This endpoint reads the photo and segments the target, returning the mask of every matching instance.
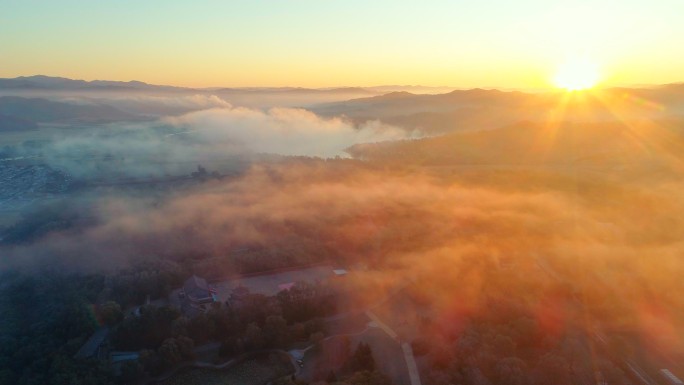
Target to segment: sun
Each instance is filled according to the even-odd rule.
[[[573,58],[575,59],[570,59],[560,65],[553,80],[554,84],[558,87],[571,91],[585,90],[594,87],[599,79],[598,65],[585,58]]]

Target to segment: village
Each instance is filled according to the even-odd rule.
[[[238,318],[254,311],[254,300],[267,308],[292,301],[292,313],[285,308],[280,313],[289,321],[295,319],[300,321],[286,327],[284,318],[279,324],[273,316],[266,317],[262,330],[267,339],[280,339],[289,332],[283,330],[301,328],[293,338],[285,337],[286,343],[263,342],[255,344],[249,341],[250,333],[254,331],[256,323],[248,324],[245,338],[232,339],[233,347],[226,347],[226,341],[206,339],[200,344],[194,344],[173,364],[144,377],[144,382],[166,384],[187,383],[187,378],[207,375],[211,377],[215,371],[239,373],[248,364],[266,365],[259,370],[269,382],[279,378],[309,382],[328,380],[337,372],[349,370],[348,363],[355,349],[369,349],[374,353],[365,361],[395,385],[421,385],[420,376],[410,342],[403,339],[372,311],[394,298],[405,288],[406,283],[389,290],[372,303],[352,303],[344,299],[354,296],[354,277],[362,271],[324,264],[274,270],[209,281],[194,274],[166,297],[153,300],[148,299],[144,304],[126,309],[115,324],[103,325],[87,340],[74,357],[79,360],[97,360],[108,366],[115,375],[122,376],[133,368],[146,369],[147,350],[117,350],[115,340],[126,323],[134,322],[152,312],[167,308],[178,312],[179,318],[191,323],[215,314],[222,309]],[[314,333],[309,333],[302,329],[310,329]]]
[[[9,222],[14,213],[20,212],[38,201],[42,202],[57,197],[67,191],[73,183],[72,177],[46,165],[22,163],[13,159],[0,159],[0,212],[3,218]]]

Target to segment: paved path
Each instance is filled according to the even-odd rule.
[[[397,333],[387,325],[380,320],[372,311],[368,310],[369,311],[366,311],[367,316],[379,327],[387,334],[393,339],[399,343],[399,339]]]
[[[412,349],[411,345],[404,341],[401,345],[404,352],[404,356],[406,361],[410,379],[411,385],[421,385],[421,381],[419,373]]]
[[[411,385],[421,385],[421,381],[420,376],[410,343],[405,342],[401,342],[396,332],[378,318],[372,311],[369,310],[365,312],[372,321],[394,340],[401,344],[409,375]]]
[[[609,354],[613,360],[621,362],[632,374],[633,376],[637,378],[642,385],[654,385],[658,383],[643,369],[635,362],[624,357],[610,353]],[[566,283],[570,283],[565,279],[564,279],[544,260],[540,258],[537,258],[537,265],[545,271],[550,277],[559,282]],[[599,330],[597,326],[594,326],[594,331],[588,335],[595,342],[603,345],[607,352],[610,350],[608,342],[604,334]],[[576,298],[574,300],[578,305],[583,306],[584,304]],[[615,288],[611,288],[615,292],[619,292]],[[596,278],[598,282],[601,279]]]

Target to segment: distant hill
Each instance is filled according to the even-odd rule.
[[[118,81],[96,80],[92,81],[76,80],[66,78],[39,75],[6,79],[0,78],[0,95],[11,96],[48,98],[52,99],[59,97],[92,98],[100,99],[109,98],[125,98],[134,99],[141,95],[150,96],[173,97],[184,97],[200,95],[217,96],[237,106],[261,108],[284,107],[304,107],[321,103],[346,100],[378,95],[379,91],[356,87],[318,88],[284,87],[234,87],[189,88],[147,84],[139,81]]]
[[[177,91],[190,90],[179,87],[151,85],[143,82],[135,81],[124,82],[96,80],[92,81],[76,80],[58,77],[52,77],[41,75],[12,78],[0,78],[0,90],[82,90],[113,91]]]
[[[380,93],[384,94],[392,92],[403,92],[401,91],[409,92],[415,94],[438,94],[450,92],[456,89],[454,87],[449,87],[445,86],[437,87],[430,86],[412,85],[385,85],[383,86],[378,86],[366,87],[366,89],[374,91]]]
[[[94,104],[73,104],[64,102],[60,102],[39,98],[28,98],[9,96],[0,97],[0,114],[16,119],[35,122],[70,122],[93,123],[104,123],[116,121],[124,121],[141,120],[139,116],[124,112],[108,105]]]
[[[212,88],[211,91],[221,94],[229,94],[233,93],[238,94],[344,94],[367,95],[376,95],[379,93],[364,88],[356,87],[323,88],[320,89],[316,88],[284,87],[247,87],[245,88]]]
[[[429,134],[434,134],[465,130],[494,128],[524,120],[532,120],[535,114],[539,114],[539,99],[537,95],[518,92],[505,92],[494,90],[472,89],[474,90],[457,90],[443,94],[414,94],[403,90],[378,96],[322,104],[309,108],[316,113],[325,116],[336,116],[343,115],[358,123],[368,120],[378,119],[385,123]]]
[[[139,81],[116,81],[98,80],[88,81],[39,75],[25,77],[9,78],[0,78],[0,90],[60,91],[126,91],[133,92],[137,91],[158,92],[214,93],[225,94],[351,94],[355,97],[366,95],[376,95],[381,92],[358,87],[316,88],[288,87],[248,87],[226,88],[222,87],[202,88],[191,88],[149,84]]]
[[[34,122],[30,120],[8,115],[0,114],[0,132],[13,131],[21,131],[37,129],[38,125]]]
[[[614,88],[578,93],[554,92],[536,93],[487,89],[454,90],[444,93],[433,93],[447,88],[437,87],[403,86],[317,88],[285,87],[189,88],[153,85],[137,81],[124,82],[100,80],[88,81],[38,75],[0,80],[0,94],[25,97],[53,98],[63,96],[80,98],[105,99],[111,94],[118,98],[142,94],[169,96],[212,95],[220,97],[233,105],[259,108],[288,107],[305,108],[325,117],[344,116],[356,123],[374,120],[431,135],[459,131],[491,129],[526,121],[540,122],[551,119],[601,121],[620,119],[631,119],[637,116],[650,119],[673,118],[684,115],[684,84],[671,84],[648,87]],[[104,104],[136,113],[136,108],[127,108],[102,100],[102,119],[107,122],[122,111],[105,110]],[[0,110],[4,114],[22,117],[37,121],[27,114],[20,115]],[[86,119],[96,119],[94,115],[82,111]]]
[[[656,119],[680,117],[684,115],[684,85],[675,84],[648,88],[617,88],[577,93],[556,92],[538,93],[477,89],[452,91],[448,93],[432,95],[403,92],[394,92],[383,95],[322,104],[310,107],[313,112],[325,116],[345,116],[357,123],[378,119],[385,123],[429,134],[437,134],[460,131],[477,130],[498,128],[524,121],[542,122],[551,120],[580,121],[592,121],[596,122],[640,118]]]
[[[351,95],[355,98],[378,95],[396,92],[410,92],[416,94],[437,94],[452,91],[454,87],[433,87],[417,85],[393,85],[362,87],[335,87],[317,88],[295,87],[218,87],[198,88],[148,84],[140,81],[116,81],[98,80],[88,81],[40,75],[11,78],[0,78],[0,90],[10,90],[53,91],[63,90],[68,91],[133,91],[211,93],[230,94],[290,94]]]
[[[611,167],[631,165],[641,167],[657,163],[663,165],[679,165],[684,159],[684,120],[656,121],[641,120],[629,122],[570,123],[546,123],[526,122],[491,130],[451,133],[443,136],[414,140],[360,144],[351,147],[348,151],[354,157],[371,161],[404,165],[437,166],[459,165],[464,166],[510,165],[563,166],[576,165],[596,167]]]

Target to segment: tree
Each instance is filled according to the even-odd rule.
[[[312,344],[316,345],[320,344],[323,340],[324,338],[324,334],[321,332],[311,333],[309,340]]]
[[[300,341],[301,340],[305,340],[307,335],[306,336],[304,324],[299,322],[290,326],[290,334],[292,339]]]
[[[164,364],[160,357],[154,350],[149,349],[145,349],[139,352],[139,360],[143,367],[149,374],[153,375],[157,375],[161,373],[164,368]]]
[[[537,322],[533,319],[529,317],[522,316],[513,321],[511,326],[513,327],[514,337],[517,346],[524,347],[529,347],[534,345],[537,341],[538,327]]]
[[[176,340],[180,350],[181,356],[184,360],[190,360],[195,358],[194,347],[194,342],[191,338],[184,336],[178,336]]]
[[[271,346],[278,347],[283,347],[287,345],[291,339],[287,322],[283,317],[276,315],[271,316],[267,317],[264,328],[265,330],[266,339]]]
[[[446,371],[440,370],[433,370],[428,373],[428,380],[427,382],[433,385],[450,385],[454,383],[450,375]]]
[[[8,368],[2,368],[4,369],[0,369],[0,384],[11,384],[16,383],[16,378],[17,378],[14,372]]]
[[[497,334],[493,341],[494,348],[499,356],[506,356],[511,355],[514,353],[516,346],[512,339],[510,337],[498,334]]]
[[[447,368],[454,359],[454,355],[448,346],[441,345],[434,346],[430,354],[430,358],[432,363],[436,368],[443,369]]]
[[[247,327],[245,334],[245,345],[248,350],[255,350],[262,349],[265,345],[266,341],[265,336],[261,328],[255,323],[250,323]]]
[[[583,365],[586,360],[588,354],[585,350],[582,344],[577,337],[567,337],[563,342],[562,348],[564,356],[569,359],[570,369],[571,373],[575,373],[581,370]]]
[[[569,384],[570,372],[570,367],[567,361],[563,357],[550,353],[543,355],[537,364],[534,375],[534,382],[540,385],[553,384],[560,385]]]
[[[304,332],[306,335],[310,335],[313,333],[320,332],[324,332],[325,330],[325,322],[320,318],[316,318],[308,320],[304,323]]]
[[[142,348],[152,349],[159,347],[162,342],[166,339],[174,336],[174,321],[181,315],[178,310],[166,306],[158,307],[150,305],[140,308],[140,317],[127,317],[118,327],[112,338],[113,344],[117,350],[134,350]]]
[[[159,357],[163,360],[166,365],[174,365],[182,360],[180,349],[176,342],[174,338],[168,338],[161,345],[158,350]]]
[[[623,385],[631,384],[629,380],[623,371],[618,367],[608,360],[602,360],[599,364],[600,370],[606,382],[610,384]]]
[[[331,300],[331,293],[320,285],[316,285],[303,282],[298,282],[288,290],[283,290],[277,294],[277,298],[281,305],[284,317],[291,322],[299,322],[317,317],[321,317],[330,314],[334,309],[334,301]]]
[[[135,383],[142,375],[143,367],[139,362],[135,361],[127,361],[121,364],[120,374],[117,379],[117,382],[124,384],[128,384]]]
[[[507,385],[524,385],[529,383],[526,364],[520,359],[516,357],[508,357],[501,360],[496,364],[495,371],[496,384]]]
[[[104,324],[110,327],[114,326],[123,320],[124,316],[121,307],[117,302],[112,301],[108,301],[99,307],[99,314],[101,319]]]
[[[192,338],[200,343],[204,342],[208,340],[213,337],[215,333],[216,327],[214,320],[208,317],[206,314],[202,313],[195,317],[190,320],[188,326],[188,333]]]
[[[360,342],[357,347],[353,354],[350,358],[347,364],[348,370],[352,372],[365,371],[373,371],[375,368],[375,363],[370,346],[366,343]]]
[[[180,316],[180,317],[174,320],[171,325],[171,331],[172,335],[187,335],[189,334],[188,329],[189,329],[190,321],[188,318],[184,316]]]
[[[223,340],[219,349],[219,356],[230,356],[234,354],[238,354],[244,352],[244,345],[242,339],[232,336]]]
[[[429,343],[425,338],[418,337],[411,342],[411,346],[414,354],[416,356],[421,356],[427,354],[430,348]]]
[[[371,371],[366,370],[362,371],[356,372],[348,378],[343,382],[350,385],[391,385],[391,382],[389,378],[377,371]]]

